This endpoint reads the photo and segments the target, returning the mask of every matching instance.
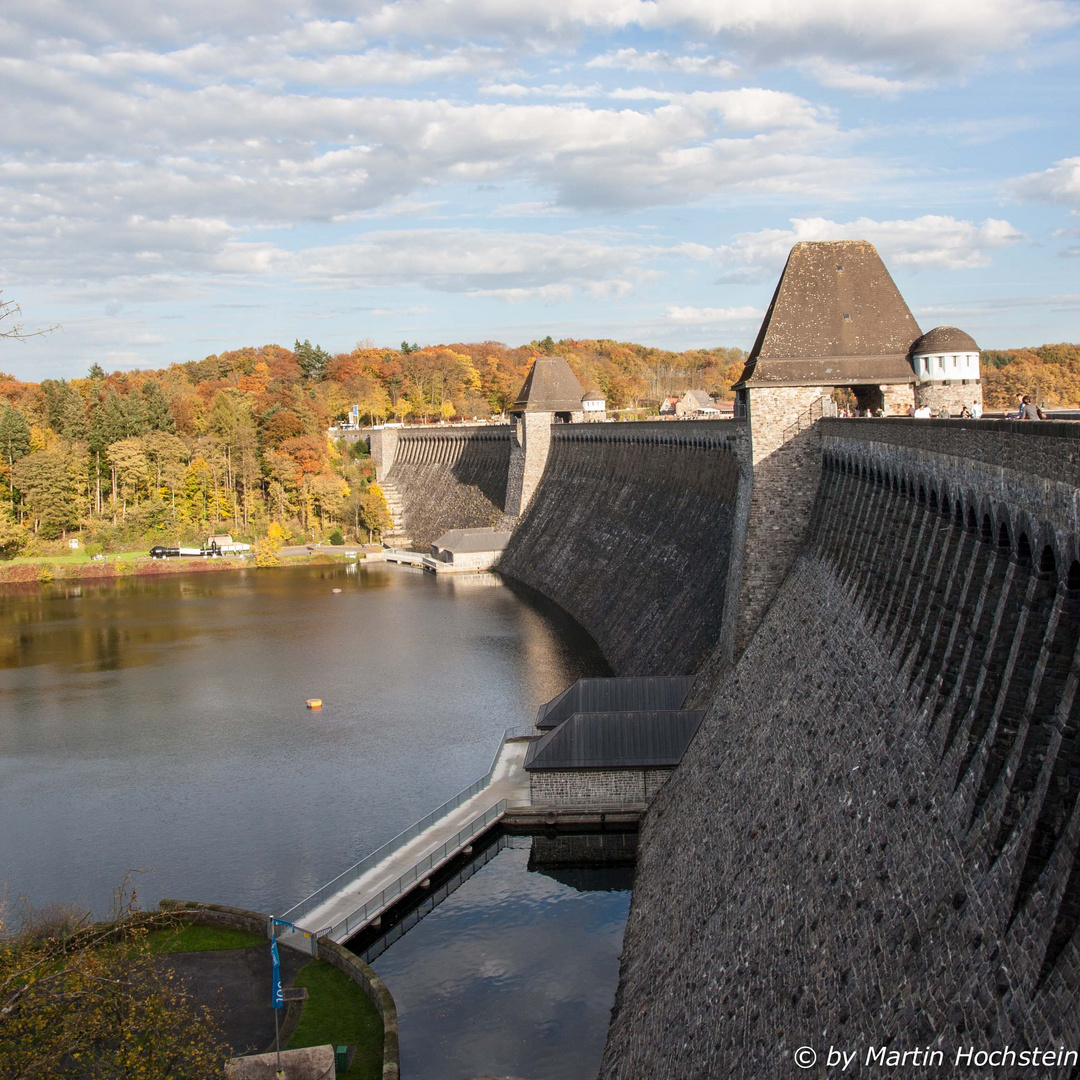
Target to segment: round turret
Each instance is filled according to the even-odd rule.
[[[911,346],[910,355],[915,374],[920,381],[950,381],[955,380],[972,381],[979,380],[979,348],[972,337],[960,329],[950,326],[939,326],[920,336]]]
[[[589,391],[582,396],[581,404],[584,420],[604,418],[606,412],[606,399],[604,394],[598,391]]]

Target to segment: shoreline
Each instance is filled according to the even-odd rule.
[[[183,573],[229,572],[241,570],[270,570],[293,566],[312,565],[332,565],[357,556],[350,550],[339,553],[322,550],[311,554],[282,556],[278,567],[256,567],[253,559],[235,557],[172,559],[154,559],[143,557],[135,561],[115,559],[106,562],[64,563],[51,563],[47,557],[38,562],[12,564],[0,562],[0,587],[33,585],[41,587],[62,582],[109,580],[136,577],[149,577]],[[368,553],[361,553],[359,561],[382,562]],[[52,577],[42,581],[42,572],[47,569]]]

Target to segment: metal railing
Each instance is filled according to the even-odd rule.
[[[811,428],[816,422],[824,417],[835,417],[837,413],[836,403],[829,398],[822,397],[815,400],[803,413],[799,415],[794,423],[785,429],[784,436],[785,442],[796,436],[800,431]]]
[[[505,799],[498,802],[473,820],[438,848],[426,856],[392,883],[343,919],[317,931],[315,936],[319,938],[328,936],[334,941],[345,940],[364,925],[367,921],[387,906],[390,901],[404,892],[434,867],[453,855],[471,839],[503,815],[508,807]]]
[[[504,732],[488,772],[481,778],[389,841],[354,864],[323,886],[283,913],[280,918],[295,922],[318,907],[333,895],[358,879],[422,833],[445,815],[456,809],[490,784],[506,741],[514,734],[514,728],[507,728]]]

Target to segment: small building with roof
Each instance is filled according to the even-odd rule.
[[[922,331],[872,243],[860,241],[802,242],[793,246],[736,389],[738,401],[751,410],[754,391],[783,388],[800,391],[786,396],[809,402],[815,395],[815,388],[851,388],[861,410],[903,414],[914,401],[914,376],[908,351]]]
[[[581,407],[584,421],[602,420],[606,418],[606,399],[604,394],[599,391],[589,391],[581,398]]]
[[[603,677],[579,679],[559,695],[540,706],[535,723],[538,728],[548,731],[562,723],[575,713],[650,710],[672,710],[681,708],[694,682],[694,676],[635,676],[631,677]]]
[[[675,405],[675,415],[702,418],[716,418],[720,416],[721,412],[709,393],[703,389],[692,389],[687,391]]]
[[[455,529],[444,533],[431,544],[430,558],[435,564],[432,568],[439,572],[464,572],[488,570],[495,565],[510,539],[511,531],[486,528]]]
[[[982,396],[979,347],[969,334],[953,326],[939,326],[920,336],[911,346],[910,359],[917,382],[915,390],[916,404],[930,409],[933,416],[943,412],[956,416],[963,408],[981,412]]]
[[[703,710],[676,709],[599,712],[577,712],[530,744],[523,767],[530,775],[530,793],[532,805],[601,804],[614,807],[648,803],[677,766],[705,714]]]
[[[705,713],[682,708],[695,679],[690,676],[672,677],[624,677],[580,679],[539,709],[535,725],[544,733],[529,746],[524,765],[529,776],[532,805],[602,805],[613,807],[647,804],[679,762]]]

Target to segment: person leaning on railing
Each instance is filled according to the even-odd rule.
[[[1034,404],[1029,395],[1023,396],[1018,419],[1024,420],[1031,420],[1033,419],[1046,420],[1046,415],[1040,406]]]

